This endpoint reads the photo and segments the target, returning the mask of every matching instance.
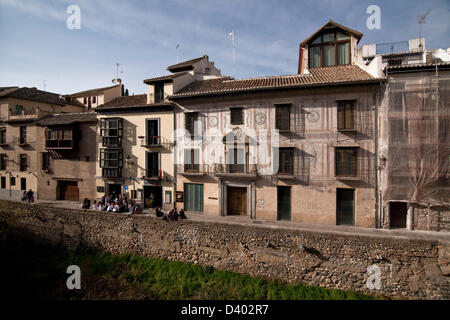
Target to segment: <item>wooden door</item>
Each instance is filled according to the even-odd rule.
[[[238,215],[247,216],[247,188],[243,187],[227,187],[227,207],[228,215]]]
[[[336,216],[337,225],[349,225],[354,226],[355,222],[354,221],[354,189],[337,189],[337,218]]]
[[[287,186],[279,186],[277,192],[277,196],[278,196],[277,200],[278,220],[290,221],[291,219],[291,188]]]
[[[79,191],[78,186],[76,181],[61,181],[60,184],[60,190],[61,194],[60,199],[63,200],[75,201],[79,201]]]

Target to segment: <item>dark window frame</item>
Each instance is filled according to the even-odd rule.
[[[154,101],[155,103],[159,103],[164,102],[164,83],[155,83],[154,88]]]
[[[145,167],[146,177],[149,178],[160,178],[161,176],[161,157],[160,152],[146,152],[146,163]],[[157,163],[157,167],[155,171],[154,165],[150,165],[150,161],[156,158]],[[152,157],[149,156],[152,155]]]
[[[102,143],[103,147],[119,147],[122,145],[123,129],[124,131],[123,123],[123,119],[117,117],[115,118],[104,118],[100,119],[100,135],[102,138]]]
[[[184,171],[187,172],[199,172],[199,161],[200,163],[199,154],[199,149],[192,148],[190,149],[185,149],[184,152]],[[198,161],[195,160],[197,159]]]
[[[48,152],[43,152],[42,155],[42,170],[49,170],[51,166],[50,165],[50,153]]]
[[[319,38],[321,39],[319,43],[313,43],[314,40],[310,42],[308,48],[308,52],[309,68],[326,67],[324,63],[324,47],[330,46],[334,46],[334,64],[328,66],[345,65],[351,65],[351,36],[344,32],[340,30],[334,30],[332,31],[324,31],[319,34],[315,39]],[[347,64],[339,64],[339,59],[338,50],[339,44],[345,44],[348,43],[348,54],[349,60]],[[319,66],[312,66],[312,53],[311,55],[312,48],[317,48],[315,47],[320,47],[320,61]],[[323,36],[328,34],[334,34],[334,40],[323,42]],[[337,32],[347,35],[349,39],[339,40],[337,38]]]
[[[230,108],[230,124],[233,125],[243,125],[244,123],[244,108],[240,107],[232,107],[234,108]]]
[[[20,126],[19,143],[20,144],[22,145],[27,143],[27,126]]]
[[[200,134],[199,129],[199,120],[200,116],[198,112],[188,112],[190,113],[185,113],[185,128],[189,133],[191,137],[195,137],[195,133]]]
[[[358,177],[358,147],[335,147],[335,177]]]
[[[293,175],[294,173],[294,148],[292,147],[283,147],[278,150],[279,154],[278,169],[278,174],[282,174]]]
[[[7,144],[7,135],[6,137],[7,130],[4,126],[3,128],[0,128],[0,145],[3,145]]]
[[[115,149],[101,148],[100,151],[100,167],[103,168],[117,169],[123,167],[123,153],[122,149]]]
[[[287,132],[291,131],[291,112],[292,104],[288,103],[284,104],[276,104],[275,107],[275,114],[276,112],[275,121],[275,128],[279,130],[281,132]]]
[[[356,116],[355,110],[356,100],[341,100],[337,102],[337,125],[338,131],[353,131],[356,129],[355,122],[355,114]]]
[[[0,154],[0,170],[4,171],[7,170],[7,154]]]
[[[28,159],[28,155],[26,154],[20,154],[19,157],[19,170],[22,172],[27,171],[27,169],[29,166]]]

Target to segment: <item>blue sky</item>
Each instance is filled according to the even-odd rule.
[[[70,93],[109,85],[116,74],[116,62],[120,63],[120,76],[131,93],[139,94],[146,92],[142,79],[168,74],[166,67],[177,62],[176,44],[180,45],[179,56],[180,62],[207,54],[225,74],[240,78],[297,73],[298,44],[330,19],[364,33],[360,44],[394,42],[419,37],[417,17],[432,8],[422,29],[427,48],[450,48],[450,0],[417,1],[413,0],[391,1],[341,0],[151,0],[146,1],[100,0],[0,0],[0,86],[16,85],[43,88],[43,79],[46,84],[46,90],[59,93]],[[81,10],[81,30],[69,30],[66,26],[68,5],[78,5]],[[381,30],[367,29],[366,22],[369,16],[366,12],[368,5],[378,5],[381,10]],[[233,71],[231,38],[229,34],[233,29],[236,36],[236,65]]]

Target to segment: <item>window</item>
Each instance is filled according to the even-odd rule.
[[[15,108],[13,112],[13,115],[22,115],[23,111],[24,110],[23,105],[15,105]]]
[[[231,124],[234,125],[240,125],[244,124],[244,117],[243,108],[231,108],[230,111]]]
[[[6,170],[6,163],[7,155],[5,154],[0,154],[0,170]]]
[[[21,189],[22,191],[27,189],[26,178],[21,178]]]
[[[335,173],[336,177],[357,177],[357,147],[337,147],[335,150]]]
[[[72,130],[70,129],[66,129],[64,130],[63,131],[63,137],[62,137],[63,139],[61,140],[72,140]]]
[[[164,83],[158,83],[154,85],[155,91],[155,103],[163,102],[164,100]]]
[[[191,113],[187,113],[185,114],[185,118],[186,130],[190,133],[192,137],[199,134],[198,121],[199,116],[197,112],[193,112]]]
[[[28,167],[28,156],[25,154],[20,154],[19,159],[20,172],[21,171],[26,171]]]
[[[100,133],[102,138],[102,142],[104,147],[120,147],[122,142],[123,130],[123,119],[119,118],[104,118],[100,120]]]
[[[50,168],[50,154],[51,153],[45,152],[43,153],[42,154],[42,170],[49,170]]]
[[[10,179],[10,184],[11,186],[15,186],[16,184],[16,178],[11,176]]]
[[[279,164],[278,173],[281,174],[293,174],[294,170],[293,171],[294,163],[294,149],[292,148],[280,148],[279,151]]]
[[[1,187],[2,189],[6,189],[6,177],[3,177],[2,175],[1,180]]]
[[[199,155],[199,150],[197,149],[185,149],[184,152],[184,171],[187,172],[198,172],[199,170],[199,160],[200,162]]]
[[[280,130],[281,131],[290,131],[290,104],[284,104],[282,105],[276,105],[276,129]]]
[[[96,97],[94,96],[92,100],[93,103],[96,103]]]
[[[311,68],[329,66],[350,64],[350,37],[338,31],[334,32],[329,32],[323,33],[314,39],[311,43],[309,49],[309,67]]]
[[[83,103],[86,104],[87,104],[87,97],[84,97],[83,99]]]
[[[102,171],[102,176],[105,178],[120,178],[122,174],[122,169],[120,168],[103,168]]]
[[[48,140],[52,140],[53,141],[58,140],[58,131],[53,129],[49,129],[48,134]]]
[[[120,149],[100,149],[100,167],[103,168],[122,168],[123,166],[123,159],[122,150]]]
[[[159,145],[160,143],[159,130],[159,120],[157,119],[147,119],[146,122],[146,145]]]
[[[227,150],[228,165],[229,173],[244,173],[245,171],[245,149],[236,147],[235,148],[231,148]]]
[[[147,152],[146,155],[146,177],[149,178],[159,178],[160,176],[159,163],[159,153],[157,152]]]
[[[19,144],[26,144],[27,138],[27,134],[26,136],[27,131],[26,130],[26,126],[21,126],[20,129],[20,135]]]
[[[341,131],[349,130],[353,130],[355,129],[354,122],[354,107],[355,101],[338,101],[338,130],[343,130]]]
[[[0,145],[4,145],[7,144],[6,139],[6,128],[0,128]]]

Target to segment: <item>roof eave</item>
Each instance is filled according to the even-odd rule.
[[[270,91],[276,90],[291,89],[298,89],[316,87],[336,86],[343,85],[352,85],[368,84],[381,83],[385,81],[385,78],[374,78],[376,79],[371,79],[356,81],[332,82],[325,83],[307,84],[298,85],[282,86],[264,87],[245,89],[224,91],[212,92],[198,93],[200,94],[183,95],[169,96],[168,99],[173,100],[199,97],[206,96],[210,96],[232,94],[249,93],[267,90]]]

